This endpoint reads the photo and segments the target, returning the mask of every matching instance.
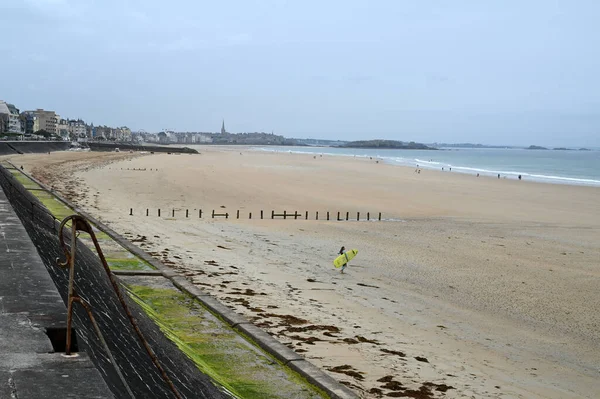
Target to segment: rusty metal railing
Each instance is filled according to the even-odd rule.
[[[158,360],[156,355],[145,338],[136,321],[129,309],[121,292],[119,285],[109,267],[91,226],[85,218],[79,215],[70,215],[61,222],[58,230],[58,234],[60,245],[64,252],[66,258],[65,262],[61,262],[57,259],[58,266],[63,268],[69,267],[68,304],[67,315],[66,348],[65,353],[69,356],[71,347],[71,332],[73,303],[79,303],[84,308],[88,315],[101,342],[105,349],[119,376],[130,395],[134,398],[133,394],[113,357],[99,328],[92,313],[91,306],[77,294],[74,287],[76,246],[78,232],[82,231],[89,234],[108,277],[121,305],[138,337],[152,361],[161,374],[163,379],[172,391],[176,398],[180,399],[181,396],[175,387],[172,381]],[[69,250],[64,240],[63,230],[66,225],[70,220],[71,224],[71,245]]]

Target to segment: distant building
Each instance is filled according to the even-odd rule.
[[[221,134],[225,134],[226,132],[225,126],[224,123],[224,118],[223,120],[221,130]]]
[[[7,104],[10,113],[9,116],[9,122],[8,131],[11,133],[21,133],[21,122],[19,117],[20,115],[19,109],[18,109],[12,104]]]
[[[52,134],[58,134],[57,127],[57,114],[53,111],[47,111],[42,109],[38,109],[34,111],[27,111],[33,113],[37,120],[37,130],[34,130],[34,133],[39,130],[44,130]]]
[[[7,133],[9,128],[9,122],[10,112],[8,108],[8,106],[4,101],[0,101],[0,133]]]
[[[160,132],[157,134],[158,140],[158,142],[162,144],[168,144],[169,142],[169,138],[166,132]]]
[[[111,129],[105,126],[97,126],[94,128],[94,132],[93,136],[95,140],[106,140],[110,138],[111,134]]]
[[[211,136],[208,134],[200,134],[196,135],[196,142],[199,143],[210,143],[213,141]]]
[[[35,115],[35,111],[24,111],[21,115],[24,120],[25,124],[24,129],[24,133],[29,135],[34,133],[34,132],[39,130],[39,122],[36,116]]]
[[[120,141],[124,141],[128,142],[132,141],[132,134],[131,130],[128,127],[124,126],[117,129],[117,139]]]
[[[68,120],[60,118],[57,114],[57,119],[58,121],[56,129],[57,129],[57,134],[64,140],[70,140],[71,138]]]
[[[13,104],[10,104],[0,100],[0,133],[22,133],[21,128],[21,123],[19,111]]]
[[[87,137],[86,136],[86,131],[87,131],[85,122],[80,119],[76,119],[78,120],[68,120],[68,128],[69,132],[73,138],[78,139]]]

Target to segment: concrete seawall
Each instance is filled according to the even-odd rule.
[[[64,356],[66,325],[66,309],[58,292],[27,233],[5,196],[4,191],[0,189],[0,246],[2,250],[0,263],[0,398],[32,399],[49,397],[114,398],[101,375],[85,352],[81,350],[73,356],[68,357]]]
[[[61,141],[0,141],[0,155],[10,155],[36,153],[44,153],[69,150],[71,146],[71,142]],[[185,147],[157,146],[151,146],[137,145],[125,143],[107,142],[89,142],[85,143],[81,143],[82,148],[89,148],[93,151],[103,151],[110,152],[115,151],[117,148],[121,151],[140,151],[183,154],[198,154],[197,150]]]
[[[16,151],[21,154],[36,153],[43,153],[68,150],[70,146],[70,142],[57,141],[37,142],[33,141],[29,142],[25,141],[21,141],[17,142],[12,142],[8,144]]]
[[[18,152],[11,146],[6,142],[0,142],[0,155],[11,155],[18,154]]]
[[[59,151],[64,151],[70,149],[70,142],[58,141],[2,141],[0,144],[0,155],[26,154],[31,153],[45,153]]]
[[[166,398],[174,396],[142,346],[122,309],[97,256],[79,241],[75,260],[76,280],[76,290],[91,306],[95,318],[120,371],[125,378],[123,380],[110,360],[89,319],[83,308],[76,306],[74,310],[74,323],[79,344],[87,352],[97,368],[101,371],[108,386],[115,397],[131,397],[130,391],[135,397],[152,398]],[[57,233],[58,229],[58,222],[43,206],[40,202],[22,187],[6,169],[0,168],[0,183],[20,220],[36,248],[51,278],[58,289],[63,301],[67,301],[68,270],[56,266],[56,259],[64,259],[64,255],[60,249]],[[131,310],[150,345],[178,391],[183,397],[196,398],[215,398],[226,397],[210,380],[197,369],[192,361],[179,351],[176,345],[165,337],[157,325],[148,319],[139,307],[125,296]],[[65,236],[65,241],[69,244],[70,238]]]
[[[197,154],[199,151],[185,147],[157,146],[153,146],[149,145],[147,146],[130,144],[122,143],[116,143],[92,142],[88,142],[87,145],[92,151],[113,151],[117,148],[122,151],[146,151],[150,152],[173,153],[178,153]]]

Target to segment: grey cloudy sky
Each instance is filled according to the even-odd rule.
[[[4,34],[0,44],[0,98],[13,103],[22,109],[42,108],[55,110],[64,117],[80,117],[95,124],[126,125],[135,130],[217,131],[224,117],[229,131],[273,131],[291,137],[356,139],[381,138],[427,142],[480,142],[492,144],[527,144],[600,146],[600,1],[551,1],[455,1],[346,0],[340,1],[228,0],[207,2],[194,0],[15,0],[0,2],[0,25]]]

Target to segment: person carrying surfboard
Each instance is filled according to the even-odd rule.
[[[344,255],[346,252],[345,248],[346,247],[342,246],[338,254],[339,255]],[[347,265],[347,262],[341,266],[341,273],[344,273],[344,271]]]
[[[357,255],[358,251],[357,249],[352,249],[348,251],[347,252],[344,246],[342,246],[336,258],[333,262],[334,266],[337,268],[341,268],[341,273],[344,273],[344,271],[346,267],[350,260],[351,260]]]

